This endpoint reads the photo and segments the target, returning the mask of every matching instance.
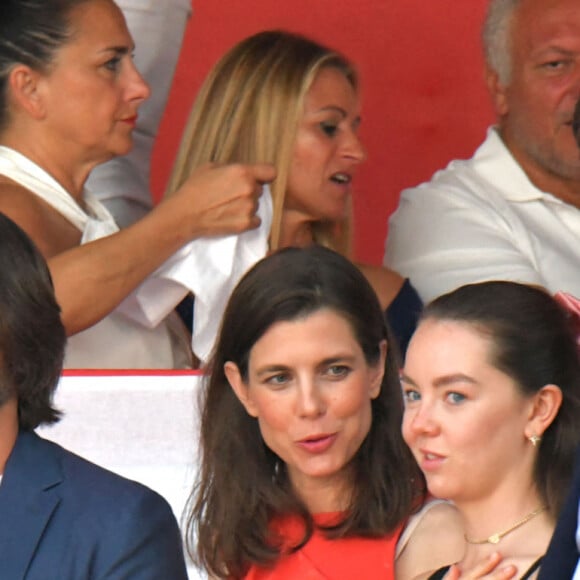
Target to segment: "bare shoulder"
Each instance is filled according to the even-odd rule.
[[[403,532],[401,539],[405,538],[405,544],[398,554],[396,561],[396,574],[397,580],[417,580],[429,577],[429,573],[442,567],[461,560],[463,556],[465,545],[462,520],[458,510],[449,502],[433,502],[416,515],[411,517],[407,525],[411,526],[409,535]]]
[[[80,232],[59,213],[45,202],[22,186],[0,175],[0,212],[7,216],[23,229],[35,243],[42,254],[47,258],[51,257],[78,244],[80,240]]]
[[[365,276],[377,295],[383,309],[386,309],[398,294],[404,282],[404,278],[396,272],[386,267],[357,263],[356,265]]]

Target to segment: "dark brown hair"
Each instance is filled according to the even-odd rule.
[[[580,441],[580,364],[571,315],[546,292],[539,288],[507,281],[496,281],[467,285],[438,298],[426,307],[421,319],[449,320],[469,324],[491,342],[491,364],[514,380],[524,396],[532,396],[544,386],[550,384],[557,385],[561,390],[563,398],[558,414],[543,435],[534,471],[534,479],[540,494],[552,514],[557,518],[569,486],[576,449]]]
[[[273,543],[268,528],[273,515],[295,514],[304,519],[306,533],[298,547],[308,541],[314,526],[311,515],[290,487],[284,464],[264,443],[256,419],[248,415],[229,385],[224,372],[224,364],[229,360],[236,364],[243,378],[247,381],[248,361],[252,346],[274,323],[306,316],[321,309],[333,310],[348,321],[369,365],[376,364],[380,359],[380,345],[389,335],[376,295],[360,271],[344,257],[326,248],[314,246],[307,249],[284,249],[262,260],[247,273],[233,292],[225,313],[203,398],[201,438],[202,460],[200,478],[192,496],[193,503],[188,522],[188,546],[191,553],[196,552],[197,561],[217,576],[240,577],[251,563],[266,564],[274,562],[280,555],[280,548]],[[394,531],[410,512],[418,497],[424,493],[424,480],[401,436],[403,404],[398,378],[399,362],[393,349],[389,349],[381,392],[372,402],[372,421],[370,431],[353,460],[353,495],[344,520],[324,532],[331,537],[354,536],[382,536]]]
[[[50,66],[58,49],[65,45],[71,35],[69,18],[71,10],[76,6],[90,0],[1,0],[0,5],[0,129],[4,129],[8,121],[8,107],[7,96],[8,78],[13,65],[24,64],[35,70],[44,71]]]
[[[49,272],[45,261],[29,238],[17,225],[0,212],[0,405],[12,396],[17,395],[20,428],[30,430],[42,424],[55,423],[60,415],[52,405],[52,397],[57,385],[62,368],[66,338],[65,331],[60,318],[60,309],[56,301]]]

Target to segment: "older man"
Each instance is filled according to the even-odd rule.
[[[580,296],[580,158],[571,127],[574,107],[580,95],[580,2],[576,0],[491,0],[483,31],[487,68],[487,81],[498,118],[497,126],[490,128],[486,139],[470,160],[453,162],[429,182],[402,193],[399,207],[391,218],[384,263],[409,277],[425,302],[464,283],[495,279],[504,279],[541,285],[553,292],[561,290]]]
[[[41,424],[55,423],[59,416],[51,401],[62,367],[66,337],[46,264],[23,231],[0,213],[0,578],[8,580],[24,579],[29,580],[187,580],[179,530],[168,503],[151,490],[96,466],[35,434],[33,430]],[[99,429],[99,425],[87,425],[86,429]]]

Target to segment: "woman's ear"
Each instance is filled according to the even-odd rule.
[[[41,74],[28,66],[23,64],[18,64],[11,69],[8,79],[9,91],[10,97],[15,106],[25,111],[35,119],[42,119],[45,115],[45,108],[40,85],[41,79]]]
[[[227,361],[224,365],[224,372],[227,379],[236,396],[246,410],[249,415],[255,418],[258,418],[258,411],[249,394],[249,388],[242,378],[241,374],[237,365],[231,361]]]
[[[385,365],[388,346],[386,340],[382,340],[379,345],[380,351],[380,357],[376,364],[371,368],[370,385],[370,395],[371,399],[377,398],[380,392],[385,371]]]
[[[560,388],[556,385],[552,384],[548,384],[543,387],[531,398],[532,405],[528,422],[525,431],[526,438],[535,437],[541,437],[554,420],[561,406],[563,396]]]

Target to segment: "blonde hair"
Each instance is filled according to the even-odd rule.
[[[277,178],[271,185],[274,208],[270,242],[271,249],[278,249],[286,189],[298,124],[302,116],[305,96],[321,68],[332,67],[338,69],[356,90],[358,85],[356,74],[351,64],[340,54],[305,37],[285,31],[264,31],[247,38],[236,45],[218,61],[203,84],[191,111],[166,193],[171,194],[179,188],[196,168],[205,163],[271,163],[277,168]],[[344,223],[322,222],[315,224],[313,231],[316,242],[347,254],[350,247],[350,208]]]

